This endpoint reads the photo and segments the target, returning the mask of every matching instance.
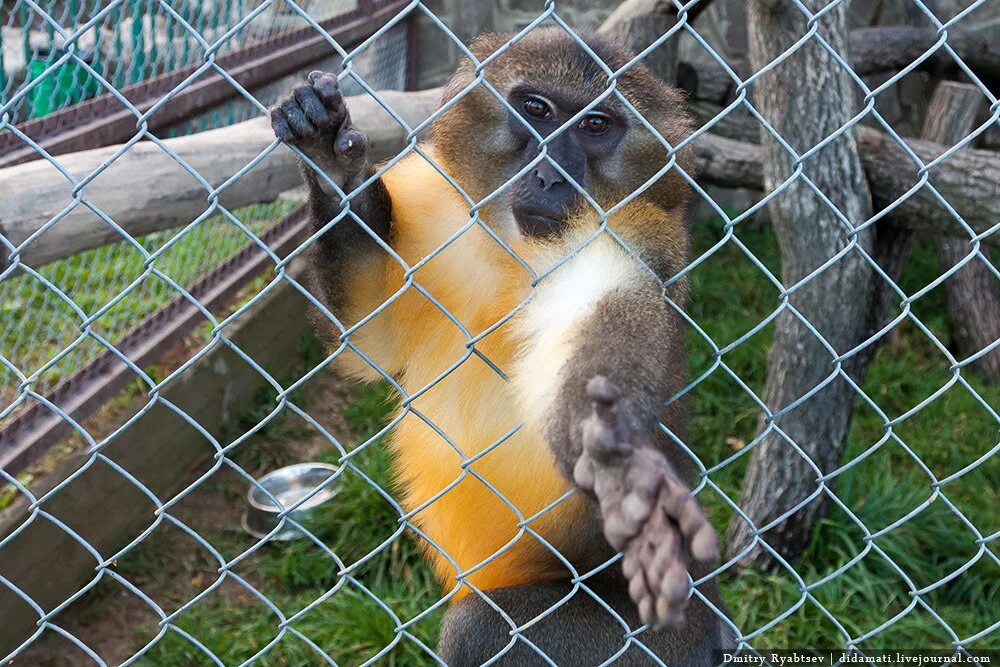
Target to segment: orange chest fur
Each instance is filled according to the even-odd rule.
[[[404,268],[390,261],[385,279],[391,292],[399,295],[388,308],[390,336],[403,385],[412,398],[391,438],[404,508],[416,512],[412,520],[433,543],[427,550],[446,589],[455,585],[457,574],[482,590],[567,575],[553,553],[531,534],[534,530],[558,546],[562,527],[579,512],[579,495],[563,500],[555,510],[533,517],[566,495],[570,487],[557,469],[539,427],[526,422],[512,382],[491,366],[510,376],[517,369],[519,354],[532,342],[518,339],[510,322],[479,338],[482,334],[509,315],[530,292],[530,276],[481,228],[473,226],[454,236],[469,221],[468,208],[447,185],[436,193],[421,159],[403,161],[385,176],[393,201],[408,202],[394,212],[393,248],[411,267],[423,262],[407,279]]]

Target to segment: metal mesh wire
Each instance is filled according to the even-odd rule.
[[[7,109],[15,123],[42,116],[103,92],[93,73],[98,74],[118,88],[197,62],[204,58],[195,33],[211,43],[228,34],[256,5],[245,0],[182,2],[171,4],[173,15],[155,2],[132,0],[128,2],[108,2],[83,0],[35,2],[18,0],[0,9],[2,58],[3,66],[0,70],[0,100],[7,101],[25,84],[37,78],[42,78],[31,94]],[[229,52],[295,25],[295,15],[279,6],[272,6],[249,25],[222,40],[218,53]],[[327,0],[308,4],[312,17],[320,20],[345,12],[357,4],[351,0]],[[71,33],[79,59],[87,62],[93,72],[73,60],[57,65]],[[194,31],[183,28],[181,21],[187,23]]]
[[[13,496],[29,500],[28,518],[0,542],[0,560],[28,524],[40,521],[69,536],[94,566],[94,577],[54,604],[42,604],[10,578],[0,577],[15,614],[37,617],[36,629],[7,658],[17,660],[52,638],[95,664],[106,664],[93,641],[80,637],[62,614],[85,599],[111,593],[131,599],[134,614],[150,616],[154,631],[117,658],[115,662],[330,664],[435,664],[434,625],[457,588],[438,592],[410,560],[416,543],[429,541],[398,502],[385,473],[384,435],[405,416],[421,419],[447,439],[414,405],[415,398],[380,368],[386,387],[360,399],[380,404],[388,393],[399,401],[400,412],[357,429],[360,441],[350,446],[326,419],[310,410],[305,395],[338,354],[355,347],[351,337],[357,328],[341,329],[342,346],[325,358],[321,353],[293,378],[275,378],[226,338],[226,328],[239,313],[257,307],[280,285],[289,285],[317,305],[289,267],[310,241],[275,265],[264,284],[232,315],[210,321],[209,343],[192,358],[224,345],[261,375],[269,389],[267,407],[238,434],[211,434],[160,393],[186,370],[187,364],[155,380],[136,369],[151,406],[167,407],[186,428],[199,432],[215,456],[179,491],[162,495],[153,483],[136,478],[107,454],[133,422],[99,440],[77,427],[87,451],[74,473],[51,489],[37,489],[0,470]],[[989,441],[973,458],[949,457],[947,443],[910,440],[910,429],[918,420],[981,420],[993,439],[1000,424],[995,391],[973,377],[942,340],[941,324],[922,315],[923,299],[962,268],[955,265],[928,285],[896,285],[903,303],[893,324],[922,338],[941,369],[941,385],[914,405],[888,407],[901,385],[912,380],[905,364],[854,388],[858,400],[859,443],[835,470],[818,471],[815,494],[826,494],[844,531],[820,525],[837,566],[816,570],[808,559],[784,564],[781,573],[723,587],[745,598],[728,600],[738,617],[724,619],[743,646],[810,641],[805,632],[780,633],[803,613],[827,630],[812,637],[863,649],[905,625],[925,627],[927,644],[948,649],[996,648],[1000,639],[1000,617],[993,597],[992,615],[960,617],[938,611],[954,586],[965,586],[979,601],[998,594],[998,525],[986,525],[981,503],[973,520],[969,506],[996,499],[998,443]],[[165,255],[149,265],[163,292],[132,284],[124,271],[110,287],[98,268],[118,260],[114,250],[101,249],[38,271],[19,264],[15,248],[3,240],[14,261],[2,275],[2,302],[14,329],[0,359],[5,371],[4,418],[24,403],[42,399],[45,365],[62,352],[67,365],[87,346],[108,347],[102,330],[128,320],[176,289],[203,252],[222,258],[255,223],[236,215],[242,224],[189,230],[192,250],[172,264]],[[760,397],[768,328],[800,286],[783,286],[772,239],[752,226],[752,218],[795,181],[810,183],[804,171],[741,213],[724,210],[690,174],[682,175],[718,219],[714,237],[704,239],[684,273],[695,281],[722,265],[738,265],[742,282],[724,292],[740,312],[740,322],[728,328],[711,316],[722,305],[695,301],[682,315],[691,329],[693,374],[684,394],[744,406],[743,419],[754,422],[763,414],[770,428],[779,428],[783,406],[766,406]],[[337,521],[359,520],[385,529],[375,543],[293,518],[287,509],[279,529],[295,526],[307,539],[276,553],[266,540],[248,540],[193,522],[188,512],[221,476],[252,485],[259,463],[246,456],[287,419],[297,424],[296,438],[322,440],[338,470],[328,483],[359,489],[358,505],[342,504]],[[121,480],[121,501],[149,506],[148,521],[113,550],[96,550],[83,527],[66,525],[45,506],[93,468],[107,468]],[[939,33],[939,44],[990,100],[990,119],[932,163],[926,165],[874,108],[875,96],[907,75],[905,69],[873,91],[855,75],[865,110],[821,144],[828,144],[866,118],[902,146],[919,170],[919,187],[937,193],[930,178],[935,168],[1000,119],[1000,103],[948,45],[947,31],[988,0],[980,0],[945,23],[915,0]],[[695,492],[724,519],[734,514],[750,521],[737,502],[739,473],[758,440],[729,443],[737,451],[705,455],[697,438],[725,439],[694,421],[691,442],[676,442],[693,458],[701,475]],[[653,46],[685,34],[722,66],[734,83],[735,100],[679,146],[667,146],[671,159],[659,174],[680,169],[672,156],[737,111],[748,113],[785,148],[796,166],[819,148],[797,155],[754,107],[749,94],[764,72],[742,79],[685,18],[691,5],[678,2],[679,22]],[[424,3],[414,0],[383,28],[349,53],[330,40],[343,58],[342,80],[377,98],[378,82],[357,66],[373,44],[391,38],[400,21],[419,12],[478,67],[476,85],[491,88],[481,72],[491,59],[478,63],[456,35]],[[151,571],[170,567],[163,535],[173,534],[173,548],[196,552],[209,576],[198,575],[171,600],[154,599],[143,590]],[[512,41],[541,25],[556,25],[579,41],[608,77],[607,96],[615,96],[655,135],[655,131],[614,87],[619,72],[610,71],[561,17],[553,0]],[[175,28],[178,44],[206,42],[213,51],[230,48],[217,11]],[[23,9],[61,27],[60,42],[71,44],[93,27],[76,27],[69,13],[21,0],[4,17],[9,28]],[[286,20],[319,28],[317,6],[267,0],[258,6],[273,26]],[[923,571],[900,561],[893,540],[920,540],[924,535],[947,541],[925,546],[932,557]],[[858,489],[852,472],[893,452],[886,489]],[[851,68],[824,40],[816,27],[840,0],[815,13],[798,0],[790,0],[809,20],[803,38],[828,50],[840,67]],[[227,644],[208,622],[194,630],[187,620],[198,614],[256,629]],[[428,157],[419,143],[433,117],[415,128],[384,104],[408,135],[407,145],[380,173],[415,151]],[[30,88],[7,83],[1,130],[11,131],[29,96],[9,93]],[[879,506],[905,479],[915,491],[901,516],[880,516]],[[117,74],[102,73],[70,49],[80,68],[114,86],[128,78],[123,54],[107,58]],[[103,289],[128,292],[120,308],[91,321],[85,316],[104,303]],[[970,260],[990,262],[983,238],[951,211],[970,239]],[[844,253],[863,252],[852,239],[875,220],[844,220]],[[773,305],[756,311],[738,308],[750,289],[773,292]],[[885,595],[876,618],[851,619],[851,604]],[[403,263],[409,289],[417,290],[447,315],[446,310]],[[484,203],[468,200],[470,223],[498,239],[478,216]],[[958,392],[966,399],[967,413],[939,411]],[[520,537],[541,539],[528,517],[519,516]],[[176,4],[162,1],[149,5],[160,16],[182,13]],[[362,642],[353,633],[368,623],[383,641]],[[864,587],[843,586],[860,568],[871,571]],[[840,350],[831,350],[831,373],[851,381],[841,368]],[[480,337],[466,333],[468,353],[444,374],[475,354]],[[631,627],[622,636],[623,649],[643,640]],[[166,233],[142,240],[149,252],[172,235]],[[65,335],[52,336],[54,317],[66,317]],[[764,527],[754,527],[755,545],[768,549]],[[639,194],[604,212],[581,190],[603,219]],[[277,576],[279,588],[265,588],[261,573]],[[476,472],[467,458],[455,483]],[[245,113],[262,114],[268,100],[246,106]],[[571,572],[580,590],[587,592],[586,573]],[[112,2],[102,21],[130,6]],[[511,645],[527,641],[512,622]],[[919,535],[898,536],[897,528],[918,526]],[[733,561],[723,563],[709,576],[723,578]],[[235,17],[252,9],[239,4],[223,14]],[[214,238],[211,250],[199,247],[202,233]],[[404,580],[420,579],[417,589],[397,587]],[[347,207],[332,223],[357,215]],[[803,325],[822,341],[822,335],[803,317]],[[169,153],[161,139],[139,131]],[[14,55],[5,31],[5,58]],[[112,36],[130,34],[126,21]],[[15,287],[30,282],[30,298]],[[806,455],[791,442],[789,456]],[[940,549],[958,557],[936,560]],[[131,559],[143,567],[118,568]],[[223,493],[221,503],[242,502]],[[162,63],[165,47],[151,60]],[[56,404],[48,408],[70,420]],[[319,619],[342,619],[331,627]],[[261,156],[279,148],[275,140]],[[320,307],[336,327],[336,316]],[[503,448],[505,437],[487,449]],[[309,581],[326,589],[317,595]]]
[[[142,255],[125,242],[108,245],[44,266],[39,274],[69,297],[68,301],[31,276],[10,276],[0,284],[5,355],[20,369],[38,369],[79,336],[77,313],[70,300],[87,313],[97,312],[142,276]],[[169,242],[169,250],[158,261],[166,275],[186,286],[251,242],[243,230],[221,216],[213,216],[176,241],[174,232],[159,232],[139,239],[151,254]],[[269,34],[294,27],[295,12],[268,5],[255,20],[236,30],[234,26],[250,8],[207,3],[190,17],[186,3],[175,9],[209,42],[234,29],[233,35],[219,41],[219,53],[228,52]],[[204,57],[191,31],[162,29],[148,32],[167,37],[169,43],[144,55],[144,67],[121,79],[130,55],[116,51],[108,53],[105,60],[116,68],[112,74],[95,65],[94,70],[116,86],[141,81],[165,71],[197,62]],[[132,289],[127,297],[99,319],[104,333],[114,340],[177,294],[176,289],[164,280],[148,279]],[[282,91],[283,83],[254,90],[256,104],[240,97],[164,130],[163,139],[227,126],[259,115],[257,104],[270,105]],[[379,89],[402,89],[405,70],[405,29],[386,30],[379,60],[360,53],[355,67]],[[113,38],[103,37],[107,44],[120,42],[123,21],[115,20],[116,12],[136,4],[101,5],[106,15],[96,24],[90,19],[99,9],[88,6],[70,14],[73,3],[48,3],[61,10],[46,15],[70,32],[75,26],[94,24],[93,29],[80,28],[81,45],[89,43],[83,38],[101,26],[113,26]],[[35,386],[43,394],[103,351],[100,345],[86,344],[73,346],[71,352],[37,378]],[[235,213],[251,232],[259,235],[292,207],[287,206],[253,206]],[[30,92],[7,105],[13,124],[32,115],[22,110],[40,95],[56,94],[37,82]],[[19,80],[25,62],[7,57],[7,97],[29,88],[34,79]],[[29,13],[28,25],[45,25],[46,5],[38,5],[38,12],[22,1],[10,8],[9,21],[20,14]],[[354,2],[321,2],[310,8],[318,21],[353,8]],[[45,103],[46,112],[80,101],[79,96],[64,96]],[[11,399],[18,380],[3,368],[4,399]],[[167,24],[170,15],[153,2],[144,14]],[[87,88],[82,79],[92,75],[82,68],[65,85],[70,89]],[[56,66],[49,65],[43,76],[34,77],[42,81],[58,77],[66,65]],[[66,39],[49,26],[55,41]],[[34,30],[31,35],[46,34],[46,30]],[[106,92],[95,85],[92,93]]]

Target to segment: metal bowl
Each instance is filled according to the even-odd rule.
[[[245,531],[259,539],[267,537],[279,523],[279,513],[294,505],[324,483],[338,470],[337,466],[321,463],[301,463],[274,470],[258,480],[256,485],[251,485],[247,493],[248,507],[241,522]],[[338,483],[333,481],[285,516],[298,522],[310,515],[320,506],[333,499],[339,489]],[[270,536],[269,540],[282,541],[304,537],[303,532],[287,521],[282,530]],[[262,489],[266,489],[280,504],[279,508]]]

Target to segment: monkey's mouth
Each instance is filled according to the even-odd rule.
[[[514,212],[514,217],[520,231],[527,236],[537,238],[544,238],[553,236],[557,234],[564,221],[564,217],[556,217],[547,212],[524,210]]]

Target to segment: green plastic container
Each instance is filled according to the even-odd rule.
[[[45,116],[55,111],[95,96],[99,90],[99,82],[75,59],[69,59],[38,82],[31,95],[31,116],[36,118]],[[50,55],[47,51],[37,51],[29,63],[29,75],[31,82],[42,77],[49,65],[63,56],[63,52],[58,51]],[[93,64],[92,54],[82,52],[78,55],[89,64]]]

